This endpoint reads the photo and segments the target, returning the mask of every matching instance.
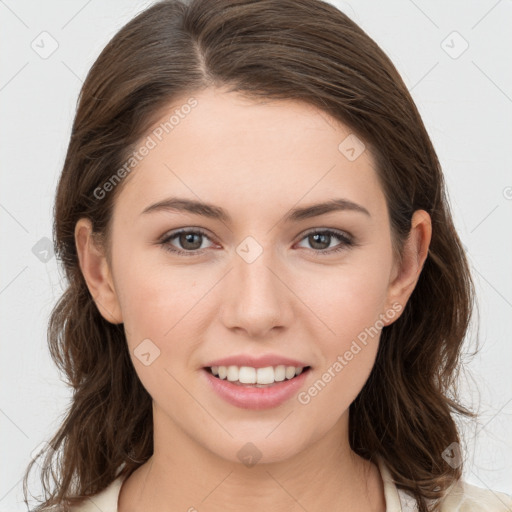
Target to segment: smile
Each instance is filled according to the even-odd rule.
[[[297,367],[279,365],[275,367],[266,367],[262,368],[229,366],[206,367],[200,372],[206,377],[209,387],[221,398],[228,403],[242,409],[262,410],[277,407],[286,402],[300,391],[311,372],[311,367]],[[248,379],[252,382],[240,382]]]
[[[226,379],[230,382],[241,385],[270,386],[277,382],[281,382],[286,380],[290,380],[301,374],[304,369],[308,369],[310,367],[300,367],[280,365],[274,367],[270,366],[262,368],[257,368],[246,366],[239,367],[234,365],[228,366],[213,366],[209,368],[212,374],[222,380]]]

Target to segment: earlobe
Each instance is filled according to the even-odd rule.
[[[408,237],[404,244],[402,261],[395,270],[392,280],[389,285],[388,292],[388,307],[396,303],[401,305],[402,312],[417,283],[427,257],[432,233],[432,228],[430,215],[425,210],[418,210],[414,212],[411,221],[411,229]]]
[[[80,267],[88,288],[96,304],[101,315],[108,321],[115,324],[122,323],[123,321],[120,307],[107,260],[102,250],[96,243],[92,235],[92,225],[90,220],[86,218],[82,218],[76,223],[75,230],[75,241]]]

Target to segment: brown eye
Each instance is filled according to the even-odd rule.
[[[170,234],[170,235],[161,240],[160,244],[162,245],[164,249],[170,252],[190,256],[200,254],[205,247],[202,247],[205,239],[208,240],[207,234],[200,230],[189,230],[183,229]],[[175,241],[174,244],[170,242]]]
[[[332,254],[339,251],[347,249],[355,245],[353,239],[341,232],[329,230],[317,230],[307,234],[302,240],[306,240],[312,249],[320,255],[325,255]],[[339,242],[336,246],[330,247],[333,239]]]
[[[192,233],[182,233],[176,236],[180,244],[184,249],[191,250],[196,250],[201,248],[202,242],[202,234]]]

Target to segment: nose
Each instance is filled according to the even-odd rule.
[[[290,326],[293,315],[293,293],[289,290],[294,287],[290,281],[290,275],[272,254],[272,250],[266,248],[255,261],[249,262],[235,253],[233,259],[233,267],[224,280],[223,297],[220,314],[221,321],[228,329],[244,333],[246,337],[253,339],[266,339],[274,335],[272,331],[278,332]]]

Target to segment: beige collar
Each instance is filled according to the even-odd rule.
[[[386,512],[406,512],[402,507],[399,492],[384,461],[381,457],[377,457],[377,465],[379,469],[383,483],[384,487],[384,493],[386,505]]]

